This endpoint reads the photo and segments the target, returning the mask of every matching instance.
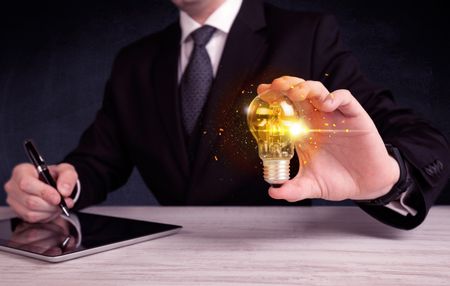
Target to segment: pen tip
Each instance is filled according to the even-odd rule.
[[[64,214],[68,217],[70,217],[70,215],[68,211],[65,207],[63,207],[61,208]]]

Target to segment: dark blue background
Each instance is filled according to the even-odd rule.
[[[104,84],[108,76],[114,56],[120,48],[143,36],[161,29],[177,17],[177,11],[169,1],[144,0],[118,1],[99,0],[95,1],[18,1],[0,5],[0,182],[4,183],[9,178],[11,170],[15,164],[26,160],[21,141],[29,137],[34,139],[49,162],[57,162],[76,145],[81,133],[93,119],[102,99]],[[445,39],[449,39],[438,31],[438,27],[445,27],[444,18],[433,14],[433,1],[415,3],[411,1],[341,1],[337,0],[317,1],[272,0],[271,2],[286,8],[326,11],[335,14],[340,22],[346,44],[351,48],[359,59],[363,70],[371,79],[392,89],[400,104],[414,109],[430,120],[448,136],[450,135],[450,97],[446,88],[449,73]],[[157,203],[143,184],[138,174],[134,173],[127,185],[111,195],[106,204],[152,204]],[[440,201],[450,203],[450,191],[448,187]],[[5,204],[5,193],[0,191],[0,204]]]

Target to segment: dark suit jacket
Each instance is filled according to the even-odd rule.
[[[283,75],[290,75],[323,82],[329,90],[349,89],[372,117],[385,142],[397,146],[412,167],[412,172],[420,189],[411,202],[420,212],[416,217],[403,217],[383,207],[364,207],[365,210],[384,222],[401,228],[411,228],[420,224],[448,178],[449,151],[447,142],[440,133],[409,111],[396,107],[390,92],[371,83],[362,75],[354,58],[341,43],[337,24],[333,17],[319,14],[287,11],[252,0],[245,0],[231,29],[197,134],[195,144],[187,140],[183,132],[177,88],[177,67],[180,44],[180,23],[174,23],[162,31],[142,39],[121,50],[115,61],[106,89],[103,105],[92,125],[84,132],[78,147],[64,160],[74,165],[79,174],[83,190],[77,207],[83,207],[104,200],[108,192],[117,188],[126,182],[135,165],[145,182],[162,205],[256,205],[285,204],[268,197],[267,192],[268,185],[262,180],[262,170],[255,143],[247,128],[245,108],[255,95],[257,85]],[[193,163],[189,159],[189,146],[197,146]],[[294,158],[291,174],[297,172],[298,164]]]

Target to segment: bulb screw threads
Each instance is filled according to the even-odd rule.
[[[272,185],[280,185],[289,180],[290,172],[290,160],[263,160],[264,172],[264,178],[266,182]]]

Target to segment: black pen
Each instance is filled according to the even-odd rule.
[[[25,140],[24,145],[26,152],[30,160],[36,168],[38,172],[40,180],[46,183],[51,186],[57,190],[61,200],[60,201],[59,205],[63,213],[69,218],[68,208],[65,202],[64,198],[61,194],[57,189],[57,186],[55,181],[51,175],[47,166],[43,158],[39,153],[34,145],[31,140]]]

